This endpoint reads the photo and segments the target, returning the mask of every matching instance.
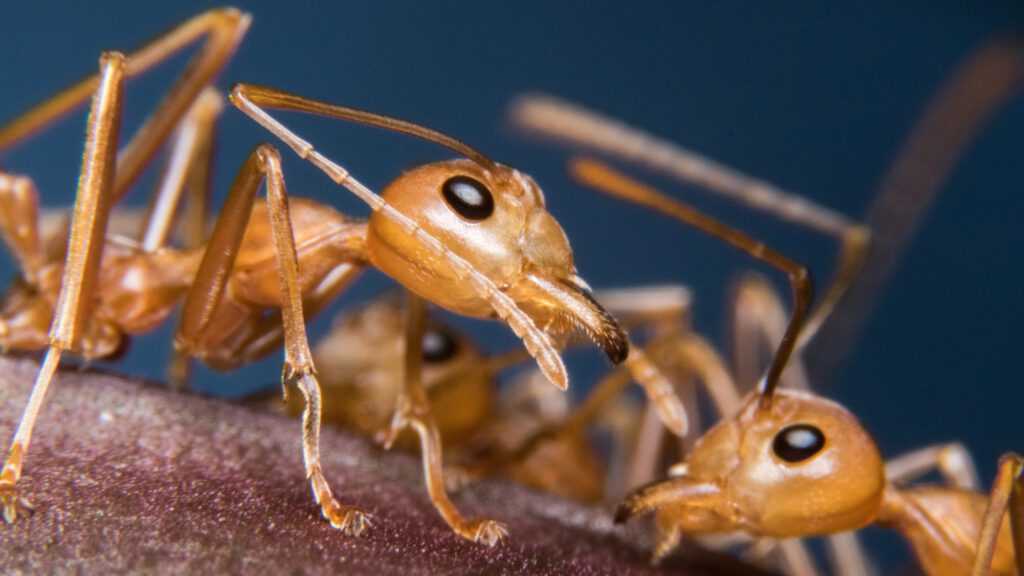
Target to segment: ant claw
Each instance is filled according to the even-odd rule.
[[[478,519],[470,522],[464,534],[468,533],[473,541],[492,547],[496,545],[499,541],[508,535],[508,531],[504,524],[491,519]]]
[[[372,516],[355,507],[346,505],[341,505],[332,498],[322,505],[322,514],[330,523],[335,528],[341,530],[344,534],[352,536],[359,536],[368,528],[372,525]]]
[[[2,513],[4,520],[7,524],[13,523],[18,517],[19,512],[28,517],[35,509],[28,500],[19,494],[16,484],[6,481],[0,481],[0,507],[2,507]]]

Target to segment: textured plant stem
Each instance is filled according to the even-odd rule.
[[[369,533],[355,539],[333,530],[319,515],[302,472],[298,422],[208,398],[170,392],[163,387],[92,371],[62,370],[43,409],[27,460],[22,488],[37,509],[33,516],[0,528],[0,573],[316,574],[431,574],[514,573],[561,574],[749,574],[753,570],[729,558],[686,547],[657,569],[647,566],[649,544],[642,526],[613,527],[608,513],[497,481],[480,482],[459,492],[455,502],[470,515],[490,515],[507,523],[511,537],[493,549],[469,543],[451,533],[427,501],[416,457],[386,452],[356,437],[326,429],[322,442],[325,469],[341,501],[359,505],[375,516]],[[35,360],[0,358],[0,432],[6,436],[16,423],[37,368]]]

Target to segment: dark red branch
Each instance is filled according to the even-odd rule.
[[[74,571],[89,573],[155,572],[160,573],[332,574],[441,573],[632,574],[749,574],[752,570],[728,558],[689,547],[655,570],[647,565],[649,543],[639,525],[624,529],[612,525],[609,513],[497,481],[482,482],[461,491],[455,499],[466,513],[486,514],[508,523],[510,538],[492,550],[461,540],[449,531],[426,499],[417,459],[409,455],[384,452],[358,438],[327,429],[323,437],[324,466],[341,501],[360,505],[375,516],[371,531],[359,538],[343,536],[321,519],[303,475],[298,421],[252,411],[223,401],[169,392],[162,387],[95,372],[61,371],[40,416],[27,461],[22,489],[38,509],[32,517],[0,528],[0,572],[50,573]],[[34,361],[0,358],[0,432],[5,443],[20,413],[37,369]]]

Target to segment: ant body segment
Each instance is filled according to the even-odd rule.
[[[37,196],[26,177],[5,178],[24,213],[7,218],[4,233],[24,270],[24,291],[8,300],[4,319],[16,317],[20,300],[39,303],[19,323],[5,323],[7,343],[19,342],[15,327],[46,334],[43,363],[0,475],[0,500],[9,522],[29,507],[18,486],[32,431],[47,388],[64,351],[103,357],[114,352],[124,337],[160,325],[180,302],[183,311],[175,337],[176,352],[224,370],[284,348],[283,386],[296,385],[303,397],[303,460],[313,493],[329,523],[349,534],[359,535],[370,521],[367,513],[336,500],[319,463],[320,392],[304,322],[345,290],[361,270],[373,265],[410,290],[404,381],[390,435],[410,426],[420,437],[430,498],[451,528],[464,538],[494,545],[506,532],[496,520],[464,518],[446,496],[441,467],[441,441],[421,384],[421,347],[426,300],[467,316],[500,319],[518,335],[549,381],[564,390],[569,382],[559,353],[560,339],[579,329],[596,342],[614,363],[626,361],[662,412],[666,425],[680,433],[686,427],[682,407],[661,375],[640,354],[627,357],[629,341],[615,319],[597,303],[575,269],[566,234],[545,207],[542,191],[532,179],[439,132],[395,118],[311,100],[269,88],[238,84],[231,90],[231,102],[371,207],[368,220],[353,219],[312,200],[288,197],[278,151],[268,143],[256,146],[239,170],[210,235],[182,250],[164,247],[174,207],[160,209],[140,246],[128,245],[124,254],[105,235],[110,211],[182,120],[230,57],[249,24],[249,16],[231,8],[200,14],[127,56],[112,51],[101,56],[100,73],[74,85],[0,128],[0,149],[10,147],[71,111],[92,95],[79,189],[64,251],[43,252],[34,227]],[[304,112],[378,127],[435,142],[463,157],[420,166],[394,179],[379,196],[267,114],[273,108]],[[210,38],[150,118],[123,149],[119,150],[124,83],[205,34]],[[198,159],[169,176],[190,177],[206,169]],[[265,182],[267,200],[256,199]]]

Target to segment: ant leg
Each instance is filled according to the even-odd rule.
[[[818,574],[810,554],[806,547],[801,540],[791,539],[784,539],[774,541],[774,546],[768,544],[769,548],[777,547],[780,554],[782,563],[785,568],[785,573],[791,576],[815,576]]]
[[[214,366],[227,368],[254,362],[281,348],[282,344],[285,340],[284,323],[280,312],[276,311],[263,316],[247,336],[233,345],[207,351],[204,356],[204,361]],[[303,297],[303,311],[306,316],[313,317],[329,304],[355,280],[365,267],[349,264],[342,264],[327,278],[309,294]],[[284,388],[284,396],[288,396],[288,388]]]
[[[840,245],[834,275],[816,308],[803,325],[797,347],[802,348],[815,334],[859,273],[866,257],[870,239],[869,228],[851,221],[843,215],[799,195],[746,175],[668,141],[593,111],[545,95],[526,95],[517,99],[510,108],[509,117],[517,128],[630,162],[669,176],[681,182],[699,186],[708,191],[769,214],[775,217],[838,238]]]
[[[630,327],[650,328],[654,340],[672,337],[686,325],[691,300],[688,291],[678,286],[666,286],[607,290],[599,291],[596,295],[598,301]],[[620,406],[614,402],[635,378],[636,366],[631,367],[627,364],[614,369],[598,382],[574,411],[559,423],[551,423],[532,433],[513,451],[495,455],[489,469],[499,468],[528,458],[541,443],[555,436],[582,438],[593,424],[614,418],[608,412]],[[659,453],[664,427],[653,411],[643,413],[644,425],[639,427],[634,424],[638,417],[635,410],[630,410],[628,430],[618,427],[613,443],[621,458],[632,460],[632,464],[620,463],[621,474],[611,476],[607,484],[610,492],[646,483],[634,478],[640,458],[645,462],[644,470],[650,470],[642,479],[649,480],[654,478],[659,463],[655,453]],[[671,390],[671,398],[678,399],[675,389],[662,374],[656,365],[663,361],[658,354],[649,351],[642,361],[651,366],[657,380]],[[628,457],[621,456],[629,443],[650,448],[641,455],[634,452]],[[635,441],[638,427],[650,432],[648,440]],[[632,345],[630,354],[644,355],[641,349]],[[696,406],[695,402],[684,403],[688,410]],[[691,417],[687,416],[681,421],[686,422]]]
[[[740,404],[741,399],[738,387],[721,356],[708,341],[693,333],[687,333],[672,343],[679,367],[693,372],[700,383],[706,388],[720,416],[726,417],[733,414]]]
[[[650,287],[603,290],[598,293],[597,298],[612,313],[624,319],[625,324],[637,327],[649,327],[651,332],[651,342],[673,337],[688,327],[691,302],[690,292],[681,286],[657,286]],[[683,402],[679,394],[690,394],[690,388],[678,382],[670,382],[658,367],[662,364],[660,359],[631,344],[631,352],[625,363],[636,381],[642,386],[664,425],[685,443],[690,423],[699,423],[699,413],[694,402]],[[654,419],[645,415],[640,430],[640,438],[650,438],[656,444],[660,444],[662,432],[660,427]]]
[[[968,490],[979,490],[980,483],[973,459],[964,445],[958,442],[954,442],[919,449],[886,461],[886,478],[892,483],[905,484],[933,470],[938,470],[949,485]]]
[[[556,435],[583,436],[592,424],[605,418],[609,409],[633,379],[639,380],[637,366],[641,367],[655,377],[656,390],[667,388],[672,396],[660,394],[671,401],[679,401],[676,391],[655,364],[663,362],[659,352],[644,353],[640,348],[632,345],[630,357],[642,358],[642,362],[632,366],[628,364],[615,369],[599,381],[582,402],[561,424],[545,427],[533,434],[512,453],[501,456],[505,461],[527,458],[539,443]],[[654,340],[674,337],[688,322],[690,299],[688,291],[677,286],[621,289],[599,291],[595,298],[629,326],[650,328]],[[660,448],[665,429],[652,410],[643,412],[643,423],[616,434],[615,444],[621,460],[630,460],[630,464],[620,463],[621,474],[613,475],[607,483],[609,493],[641,484],[655,477],[659,462]],[[624,456],[627,443],[642,449],[631,450],[631,456]],[[660,393],[650,394],[651,386],[644,386],[650,397],[657,398]],[[647,470],[638,480],[636,470]],[[683,404],[692,410],[696,404],[692,402]],[[690,418],[685,415],[680,419],[684,424]],[[637,418],[635,413],[630,418],[633,423]]]
[[[991,491],[988,506],[982,521],[974,567],[972,572],[973,576],[983,576],[989,573],[999,542],[999,536],[1005,529],[1010,531],[1013,544],[1013,552],[1018,573],[1024,574],[1024,458],[1016,454],[1007,453],[1000,460],[998,472]],[[1005,521],[1004,517],[1009,511],[1009,522]]]
[[[100,77],[89,115],[87,135],[66,260],[57,303],[49,334],[50,343],[0,475],[0,502],[5,520],[10,523],[15,520],[19,511],[30,509],[28,502],[19,495],[17,485],[36,419],[62,353],[72,347],[83,320],[88,316],[103,249],[106,225],[111,201],[117,149],[121,119],[125,58],[120,53],[104,53],[100,59]]]
[[[857,576],[874,575],[880,573],[877,567],[870,559],[865,551],[856,532],[844,532],[829,536],[826,540],[828,547],[828,553],[836,574],[840,576]]]
[[[206,88],[198,97],[172,138],[167,163],[156,192],[150,200],[138,233],[138,241],[143,250],[151,252],[166,246],[172,234],[176,216],[180,210],[181,200],[187,188],[188,193],[182,225],[185,229],[184,248],[200,247],[206,238],[206,224],[208,209],[211,168],[216,132],[216,124],[224,106],[224,98],[213,88]]]
[[[426,302],[418,296],[406,290],[408,304],[405,340],[405,364],[404,387],[397,400],[395,414],[384,440],[385,447],[389,448],[401,431],[407,427],[414,428],[420,439],[425,479],[430,499],[447,524],[463,538],[493,546],[507,534],[506,528],[499,522],[488,519],[466,519],[456,508],[447,494],[442,463],[442,445],[439,431],[432,417],[429,402],[421,381],[422,358],[422,341],[426,318]]]
[[[674,284],[664,285],[595,290],[594,297],[629,330],[649,329],[653,340],[688,329],[692,307],[692,295],[686,287]]]
[[[787,363],[796,348],[813,299],[813,285],[808,271],[805,267],[773,250],[763,243],[738,230],[729,227],[691,207],[650,187],[631,179],[600,162],[590,159],[574,159],[571,163],[570,170],[574,178],[581,183],[620,199],[648,208],[720,239],[737,249],[787,274],[790,282],[793,301],[789,322],[766,374],[760,384],[760,409],[767,409],[770,405],[772,394]]]
[[[745,391],[753,389],[759,376],[770,361],[770,355],[766,360],[762,355],[771,354],[770,348],[777,346],[782,339],[786,328],[786,310],[773,286],[757,273],[746,273],[737,282],[730,307],[732,319],[732,345],[735,368],[734,374],[741,390]],[[781,385],[804,390],[809,389],[808,379],[798,350],[794,353],[794,360],[787,365],[781,377]]]
[[[0,234],[12,253],[19,266],[22,275],[28,283],[33,284],[37,281],[37,275],[43,261],[39,238],[39,195],[31,178],[5,173],[0,169]]]
[[[184,209],[184,217],[178,227],[183,230],[184,240],[182,246],[187,249],[199,247],[205,241],[211,172],[217,121],[223,109],[224,99],[213,87],[207,87],[197,98],[171,139],[168,159],[157,189],[150,201],[138,230],[138,243],[145,252],[154,252],[166,246],[173,230],[183,194],[188,190],[188,199]],[[175,348],[169,361],[167,372],[172,388],[183,390],[187,387],[191,365],[189,357]]]
[[[677,436],[683,437],[687,434],[689,424],[686,411],[674,388],[662,372],[641,348],[635,346],[631,341],[629,354],[623,364],[630,373],[635,381],[643,388],[652,406],[657,412],[664,426]]]
[[[240,169],[212,233],[192,286],[184,302],[181,322],[175,340],[178,347],[185,352],[201,356],[205,354],[202,338],[223,298],[228,279],[250,218],[260,184],[266,179],[268,209],[276,250],[280,283],[285,360],[282,376],[282,386],[294,381],[305,398],[306,405],[303,415],[303,455],[307,477],[324,516],[333,526],[353,535],[359,535],[369,523],[367,515],[354,507],[341,505],[335,500],[321,467],[319,453],[320,407],[320,389],[306,335],[295,245],[279,154],[271,145],[263,144],[256,147]]]
[[[128,55],[125,70],[125,78],[132,78],[147,71],[178,53],[198,39],[205,37],[205,42],[160,103],[119,154],[113,195],[115,202],[121,198],[169,136],[203,89],[212,83],[228,61],[247,30],[251,17],[235,9],[215,9],[195,16]],[[76,109],[98,88],[100,77],[93,75],[77,83],[22,114],[0,128],[0,151],[10,148],[26,138],[40,131]]]
[[[664,353],[658,346],[659,342],[670,341],[689,330],[692,298],[688,290],[681,286],[658,286],[598,291],[598,300],[627,326],[634,328],[644,328],[651,333],[647,352],[659,367],[671,363],[671,359],[663,357]],[[623,457],[628,461],[620,477],[611,476],[608,493],[618,496],[622,495],[619,491],[628,490],[648,483],[661,474],[663,463],[663,446],[666,432],[648,406],[642,413],[633,435],[631,454]],[[671,373],[675,391],[685,407],[687,419],[697,430],[700,426],[700,417],[694,388],[689,381],[691,377],[686,371],[676,371]],[[680,440],[685,449],[693,436],[687,435]]]

